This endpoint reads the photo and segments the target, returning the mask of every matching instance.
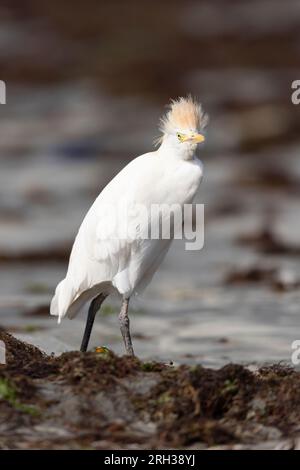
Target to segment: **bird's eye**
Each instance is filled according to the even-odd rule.
[[[179,133],[176,134],[178,139],[179,139],[180,143],[183,139],[183,135]]]

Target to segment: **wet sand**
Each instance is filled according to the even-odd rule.
[[[0,339],[5,342],[7,366],[0,366],[0,410],[2,418],[0,446],[5,449],[67,449],[144,449],[178,448],[185,449],[220,449],[299,448],[299,390],[300,373],[280,365],[261,368],[254,372],[240,365],[230,363],[217,371],[200,365],[175,367],[171,364],[152,362],[141,362],[138,358],[118,357],[108,350],[84,353],[76,352],[64,353],[58,358],[46,355],[36,348],[16,340],[5,332],[0,332]]]

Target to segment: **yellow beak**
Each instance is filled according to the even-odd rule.
[[[195,133],[191,134],[187,134],[182,137],[182,142],[190,141],[194,143],[201,143],[205,141],[205,137],[201,134]]]
[[[192,142],[197,143],[201,143],[205,141],[205,137],[201,134],[196,133],[196,134],[191,135],[190,139],[191,139]]]

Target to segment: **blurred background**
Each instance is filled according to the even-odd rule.
[[[291,342],[300,336],[300,204],[300,107],[291,103],[292,82],[300,78],[300,4],[298,0],[197,0],[152,2],[112,0],[108,1],[2,0],[0,7],[0,79],[7,83],[7,104],[0,107],[0,324],[19,337],[55,353],[79,347],[86,315],[85,311],[72,322],[65,320],[59,328],[49,314],[49,303],[56,285],[65,274],[71,245],[84,214],[105,184],[131,159],[153,148],[153,140],[158,134],[158,120],[170,98],[191,93],[199,98],[210,117],[206,146],[198,150],[206,172],[196,201],[205,204],[205,248],[199,252],[185,252],[183,242],[177,240],[145,294],[133,301],[132,330],[137,354],[142,357],[193,363],[198,362],[215,367],[231,361],[251,363],[282,360],[290,362]],[[121,354],[123,348],[117,320],[119,301],[115,298],[105,304],[93,332],[91,346],[104,345]]]

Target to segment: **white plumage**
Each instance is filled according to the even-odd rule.
[[[199,132],[205,126],[207,119],[198,104],[190,98],[181,98],[171,103],[170,109],[162,121],[163,134],[159,148],[155,151],[141,155],[132,161],[110,181],[97,198],[86,215],[76,237],[72,250],[66,277],[58,285],[51,303],[50,314],[58,316],[59,323],[64,316],[74,317],[86,302],[102,294],[107,295],[116,290],[125,299],[146,287],[168,250],[172,239],[149,239],[144,236],[148,231],[151,220],[136,209],[142,207],[149,215],[152,204],[183,205],[192,202],[202,178],[202,164],[195,156],[196,145],[205,139]],[[127,347],[127,352],[133,353],[132,347]],[[124,318],[124,310],[121,320],[121,331]]]

